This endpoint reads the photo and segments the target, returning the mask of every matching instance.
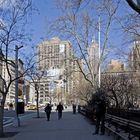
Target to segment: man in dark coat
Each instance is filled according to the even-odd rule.
[[[105,99],[103,95],[100,95],[100,97],[97,97],[95,104],[95,109],[96,121],[96,125],[95,132],[92,134],[94,135],[99,133],[99,127],[101,127],[101,131],[100,129],[101,133],[101,135],[104,135],[105,131],[105,119],[106,107],[106,103]]]
[[[52,110],[50,104],[47,104],[46,108],[45,106],[46,117],[47,115],[47,120],[50,121],[50,117],[51,111]]]
[[[73,107],[73,114],[76,114],[76,105],[74,103],[72,107]]]
[[[57,107],[56,111],[58,111],[58,119],[60,120],[62,117],[62,112],[64,108],[63,107],[61,103],[59,103],[59,105]]]

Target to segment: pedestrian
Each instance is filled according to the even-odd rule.
[[[73,114],[76,114],[76,105],[74,103],[72,107],[73,107]]]
[[[9,106],[9,110],[13,110],[13,103],[10,103]]]
[[[94,131],[93,135],[95,135],[99,133],[99,128],[101,133],[100,134],[100,135],[104,135],[105,131],[105,120],[106,106],[106,102],[103,94],[101,95],[100,93],[99,95],[96,99],[94,108],[95,108],[96,123],[95,133]]]
[[[50,104],[48,103],[45,108],[46,116],[48,121],[50,121],[50,117],[51,111],[52,109]]]
[[[57,108],[56,111],[58,111],[58,119],[59,121],[62,117],[62,113],[63,109],[64,109],[62,104],[60,102],[58,106],[57,104]]]

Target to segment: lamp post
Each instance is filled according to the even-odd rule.
[[[99,51],[99,67],[98,76],[99,74],[98,81],[98,86],[100,89],[101,83],[101,50],[100,46],[101,48],[100,43],[101,38],[100,31],[100,14],[99,16],[98,22],[99,26],[98,24],[99,28],[98,26],[99,30],[98,33],[98,37]]]
[[[16,114],[14,126],[18,126],[19,128],[20,124],[20,121],[18,115],[18,50],[22,48],[23,46],[18,47],[16,44],[15,49],[15,110]]]

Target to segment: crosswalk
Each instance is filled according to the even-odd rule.
[[[5,127],[10,124],[12,124],[14,117],[4,117],[3,123],[4,127]]]
[[[4,127],[6,127],[12,125],[13,125],[13,123],[15,119],[15,117],[4,117],[3,123]],[[35,116],[37,114],[35,113],[31,113],[29,114],[24,115],[20,116],[19,117],[20,121],[26,120],[31,118]]]

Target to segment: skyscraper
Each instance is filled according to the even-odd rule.
[[[49,40],[45,41],[43,41],[40,45],[39,43],[37,52],[38,56],[37,58],[38,66],[38,70],[44,73],[44,75],[47,79],[51,79],[50,82],[50,84],[55,81],[57,80],[61,80],[63,83],[61,86],[61,94],[65,95],[65,92],[71,92],[71,80],[69,74],[71,73],[72,65],[72,47],[69,41],[63,41],[58,38],[59,37],[55,37]],[[49,86],[48,90],[49,89],[50,91],[48,92],[52,92],[51,91]],[[42,92],[41,90],[40,92]],[[52,90],[53,92],[53,89]]]
[[[93,39],[91,44],[89,48],[87,49],[88,53],[88,63],[90,71],[90,76],[91,80],[95,80],[95,75],[99,74],[98,73],[99,67],[99,50],[98,45],[95,39]]]
[[[129,55],[129,65],[130,69],[135,71],[136,70],[140,70],[140,41],[135,41],[134,43],[134,47],[133,45],[132,50]]]
[[[41,71],[46,71],[50,69],[60,69],[65,68],[69,66],[72,53],[72,49],[71,45],[69,41],[62,41],[57,37],[55,37],[50,40],[45,41],[41,43],[38,47],[38,69]]]

